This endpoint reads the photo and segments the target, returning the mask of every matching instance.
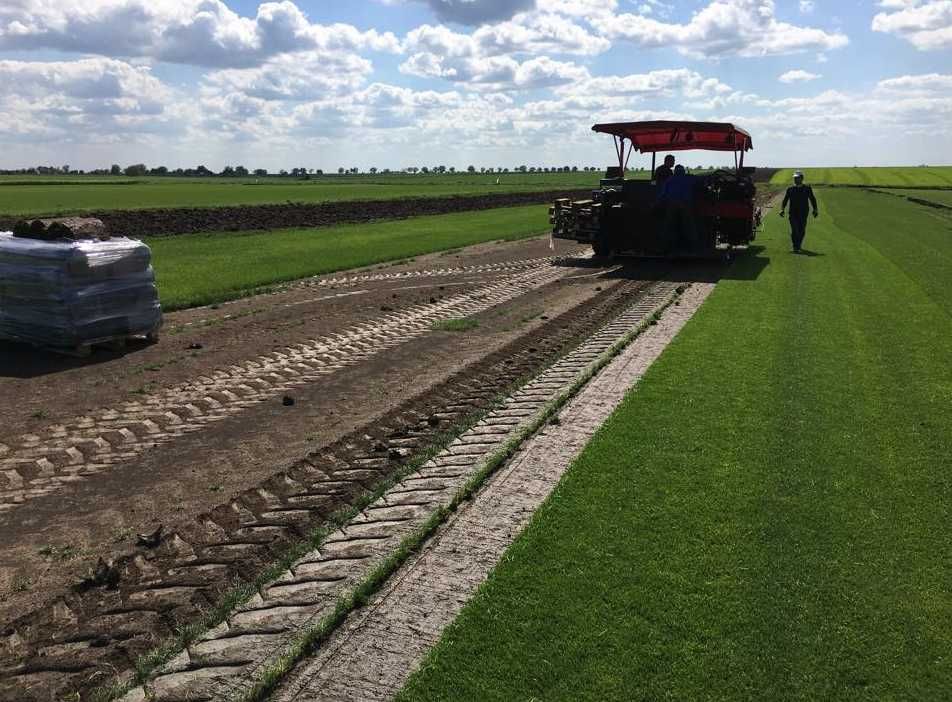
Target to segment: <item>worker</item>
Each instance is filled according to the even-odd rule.
[[[693,208],[695,187],[698,179],[694,176],[688,174],[683,166],[679,164],[674,168],[672,176],[666,180],[661,192],[661,201],[666,205],[665,220],[665,232],[673,249],[691,250],[697,247],[696,229]]]
[[[665,156],[663,164],[657,167],[653,175],[653,178],[658,187],[663,187],[667,180],[671,178],[673,174],[673,170],[675,163],[675,156],[668,154],[670,155]]]
[[[811,204],[814,218],[818,217],[818,211],[817,202],[811,187],[803,184],[804,177],[802,172],[798,171],[793,175],[794,185],[787,189],[779,214],[782,218],[789,203],[789,219],[793,252],[800,253],[805,236],[809,210]]]

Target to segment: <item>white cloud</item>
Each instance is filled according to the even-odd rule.
[[[628,13],[610,17],[597,17],[592,22],[607,38],[627,40],[646,48],[672,47],[690,56],[714,57],[731,55],[752,56],[787,54],[810,50],[819,51],[839,48],[848,44],[848,38],[842,33],[832,33],[816,28],[799,26],[777,20],[773,0],[715,0],[696,12],[686,24],[663,22],[641,15]]]
[[[25,132],[61,142],[89,139],[116,138],[131,132],[157,132],[168,129],[175,123],[168,109],[175,96],[169,88],[151,74],[150,69],[107,58],[88,58],[70,62],[30,62],[6,60],[0,61],[0,103],[3,107],[5,130]]]
[[[714,78],[707,78],[696,72],[685,68],[656,70],[647,73],[622,76],[603,76],[593,77],[578,83],[557,89],[559,93],[577,96],[618,96],[654,98],[661,98],[678,96],[693,99],[722,95],[732,92],[731,87]]]
[[[204,79],[206,88],[222,94],[239,93],[251,98],[266,100],[305,101],[360,88],[372,71],[372,63],[361,57],[347,53],[312,52],[304,54],[278,56],[259,67],[246,69],[226,69],[209,73]]]
[[[894,34],[905,39],[919,50],[938,50],[952,48],[952,0],[937,0],[922,2],[918,0],[888,0],[879,4],[889,11],[877,13],[873,19],[871,28],[875,31]]]
[[[338,51],[378,50],[399,51],[399,42],[391,33],[363,32],[344,24],[322,25],[312,23],[291,0],[261,3],[254,18],[240,17],[221,0],[82,0],[66,3],[37,0],[7,0],[0,8],[0,50],[27,50],[46,49],[121,57],[144,57],[161,61],[211,67],[251,67],[282,54],[313,50]]]
[[[812,14],[815,9],[815,4],[814,0],[799,0],[799,11],[804,14]]]
[[[780,82],[788,84],[799,82],[809,82],[821,78],[821,75],[813,73],[800,69],[794,69],[781,74],[778,78]]]

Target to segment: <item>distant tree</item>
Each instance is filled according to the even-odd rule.
[[[148,171],[147,167],[143,164],[132,164],[134,165],[127,166],[124,170],[124,174],[128,177],[137,177],[146,175]]]
[[[203,165],[199,165],[195,170],[196,175],[204,177],[215,175],[210,169]]]
[[[318,176],[323,176],[324,174],[323,170],[319,168],[317,169],[315,169],[314,174]]]
[[[113,164],[110,169],[110,174],[116,176],[121,175],[122,171],[121,167],[117,164]]]
[[[390,175],[392,171],[388,168],[386,168],[381,172],[385,175]]]
[[[421,169],[421,172],[424,174],[428,174],[429,172],[429,168],[425,166],[424,165]]]
[[[456,171],[455,167],[451,166],[450,166],[448,170],[450,174],[455,174]]]
[[[245,177],[249,176],[249,170],[245,167],[240,165],[235,167],[235,175],[239,177]]]
[[[267,169],[258,168],[253,171],[253,174],[258,177],[263,177],[268,175],[268,173]]]
[[[343,175],[345,173],[345,169],[343,167],[339,167],[338,169],[338,173],[339,175]]]
[[[360,174],[359,173],[359,167],[353,167],[350,169],[350,173],[354,175]]]
[[[220,175],[223,177],[231,177],[235,176],[235,168],[229,165],[228,165],[221,171]]]
[[[160,166],[150,170],[150,175],[159,176],[164,176],[168,175],[168,168],[164,166]]]
[[[578,172],[578,167],[579,166],[575,165],[571,167],[572,172]]]
[[[372,167],[370,168],[369,169],[369,173],[373,175],[377,174],[378,170],[377,167]]]
[[[287,170],[285,169],[281,169],[279,172],[279,176],[283,176],[281,177],[287,176],[289,175]]]
[[[467,172],[472,174],[476,172],[476,169],[474,165],[469,165],[467,168]]]
[[[67,174],[67,175],[71,172],[70,170],[70,166],[71,165],[67,164],[61,167],[61,170],[63,174]]]

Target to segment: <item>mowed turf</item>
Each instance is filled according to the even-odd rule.
[[[896,187],[907,186],[911,187],[926,186],[940,187],[945,186],[952,186],[952,166],[938,166],[934,167],[885,167],[807,168],[800,169],[804,174],[806,183],[814,185],[872,185]],[[775,185],[787,185],[791,183],[794,169],[781,169],[772,176],[771,183]]]
[[[319,177],[308,180],[280,178],[245,179],[223,178],[177,178],[109,179],[0,177],[0,216],[21,216],[33,214],[75,213],[85,211],[271,204],[288,202],[311,203],[352,200],[382,200],[411,197],[434,197],[538,191],[565,188],[585,188],[597,186],[601,173],[595,172],[542,174],[462,174],[438,176],[369,176]]]
[[[900,189],[883,191],[887,193],[926,201],[946,206],[952,208],[952,189],[945,190],[914,189],[908,190]]]
[[[952,686],[952,365],[952,219],[906,201],[861,191],[822,191],[820,220],[811,221],[806,245],[815,255],[791,255],[785,222],[771,210],[760,256],[770,260],[760,273],[755,259],[742,259],[597,435],[398,699],[414,700],[948,700]]]
[[[514,240],[544,233],[548,227],[546,206],[495,209],[476,213],[462,213],[360,225],[346,225],[316,229],[295,229],[260,232],[177,236],[146,239],[151,248],[163,309],[171,310],[234,299],[276,283],[495,240]]]

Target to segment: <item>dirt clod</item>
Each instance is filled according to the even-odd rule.
[[[282,399],[282,405],[286,407],[294,406],[295,402],[294,398],[288,395],[284,395]]]
[[[156,530],[149,534],[137,534],[137,545],[147,548],[156,548],[161,542],[164,525],[160,524]]]

